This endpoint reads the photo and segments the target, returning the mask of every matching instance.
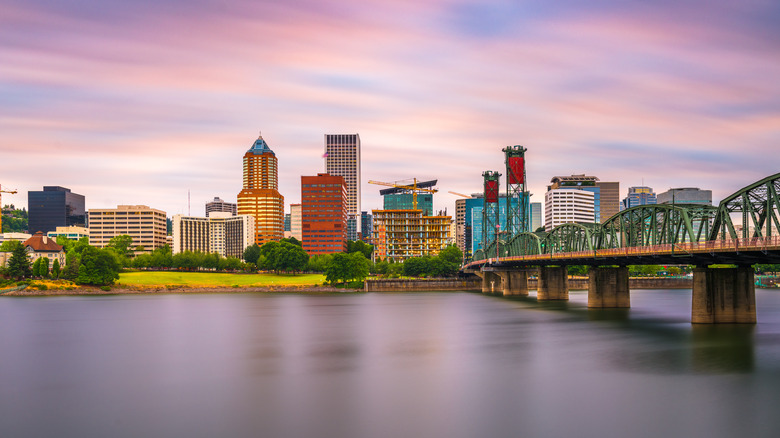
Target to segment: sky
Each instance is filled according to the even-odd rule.
[[[279,159],[279,189],[287,205],[300,202],[300,176],[323,172],[324,134],[359,133],[362,141],[363,210],[381,208],[380,186],[368,185],[367,180],[439,179],[434,208],[454,213],[455,193],[481,192],[483,170],[504,171],[503,146],[526,146],[527,176],[533,202],[541,202],[552,176],[586,173],[605,181],[619,181],[622,198],[630,186],[648,185],[660,193],[674,186],[712,189],[715,202],[749,184],[780,171],[780,3],[775,0],[540,1],[378,0],[348,1],[298,0],[271,1],[253,0],[0,0],[0,185],[20,192],[2,197],[3,204],[27,205],[27,191],[58,184],[85,196],[87,209],[139,203],[176,214],[190,214],[204,215],[204,204],[215,197],[234,203],[241,188],[242,157],[260,133]]]

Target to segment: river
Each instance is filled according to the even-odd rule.
[[[266,294],[141,295],[22,298],[0,297],[0,437],[332,437],[336,438],[413,437],[780,437],[780,291],[757,290],[758,325],[691,326],[691,290],[633,290],[631,310],[588,310],[586,292],[571,292],[569,303],[539,303],[533,298],[506,299],[473,293],[381,293],[328,295]]]

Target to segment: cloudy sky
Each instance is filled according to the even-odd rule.
[[[287,204],[300,201],[300,176],[323,171],[322,153],[325,133],[359,133],[362,140],[363,209],[381,208],[380,187],[367,184],[367,180],[439,179],[435,208],[453,210],[455,197],[445,192],[480,192],[482,171],[503,168],[502,146],[520,144],[527,147],[529,187],[539,202],[551,176],[584,173],[621,184],[622,197],[629,186],[647,184],[659,192],[679,185],[712,189],[715,202],[749,183],[780,171],[780,2],[773,0],[627,0],[553,1],[365,0],[361,1],[275,0],[0,0],[0,184],[21,193],[3,196],[3,203],[27,204],[26,191],[59,184],[86,196],[87,208],[113,207],[119,204],[145,204],[174,214],[187,212],[187,192],[191,192],[192,214],[203,214],[203,203],[217,196],[234,203],[241,186],[241,158],[260,132],[279,158],[280,188]]]

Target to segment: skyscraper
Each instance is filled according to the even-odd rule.
[[[638,187],[629,187],[627,196],[621,202],[620,211],[636,206],[643,205],[656,204],[656,195],[651,187],[640,186]]]
[[[325,171],[332,176],[343,176],[347,190],[347,205],[348,221],[354,221],[354,226],[349,228],[354,230],[353,235],[348,235],[347,240],[357,240],[357,232],[362,230],[361,217],[361,144],[359,134],[325,134]]]
[[[32,235],[39,231],[46,233],[50,231],[55,231],[58,226],[85,226],[86,222],[85,203],[85,196],[73,193],[70,189],[58,186],[44,186],[42,191],[28,191],[28,230]]]
[[[338,253],[346,250],[347,231],[346,190],[343,177],[320,173],[315,176],[301,176],[302,248],[311,255],[319,254]]]
[[[587,176],[583,174],[567,176],[556,176],[551,179],[551,184],[547,190],[562,189],[574,189],[586,191],[593,193],[593,210],[594,218],[588,222],[601,222],[601,188],[598,184],[599,180],[596,176]],[[545,227],[548,226],[546,218],[545,220]],[[548,213],[546,211],[545,219]],[[556,223],[553,227],[559,224]],[[547,210],[547,206],[544,208]]]
[[[226,212],[231,213],[232,217],[237,215],[237,205],[233,203],[226,202],[218,197],[214,197],[213,201],[206,203],[205,209],[206,213],[206,217],[209,217],[211,212]]]
[[[278,163],[275,154],[260,135],[243,157],[243,188],[238,195],[237,210],[238,215],[252,215],[255,219],[255,243],[261,245],[270,241],[277,241],[283,238],[284,232],[284,198],[278,191]]]
[[[712,205],[712,190],[702,190],[698,188],[689,187],[687,188],[672,188],[665,192],[659,193],[657,196],[657,204],[693,204]]]
[[[599,204],[600,212],[600,222],[603,223],[611,217],[619,212],[621,208],[620,193],[620,182],[607,182],[597,181],[596,186],[600,188],[600,206]]]

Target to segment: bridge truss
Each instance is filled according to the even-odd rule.
[[[718,207],[696,204],[660,204],[636,206],[617,213],[602,224],[565,224],[555,227],[548,233],[521,232],[484,240],[483,250],[476,251],[472,259],[476,262],[497,257],[510,257],[564,254],[591,254],[595,257],[599,251],[635,248],[662,247],[674,253],[675,248],[682,250],[701,246],[710,247],[725,247],[723,241],[731,240],[737,249],[741,241],[780,237],[780,172],[743,188],[723,200]],[[732,218],[740,216],[744,225],[735,224]]]

